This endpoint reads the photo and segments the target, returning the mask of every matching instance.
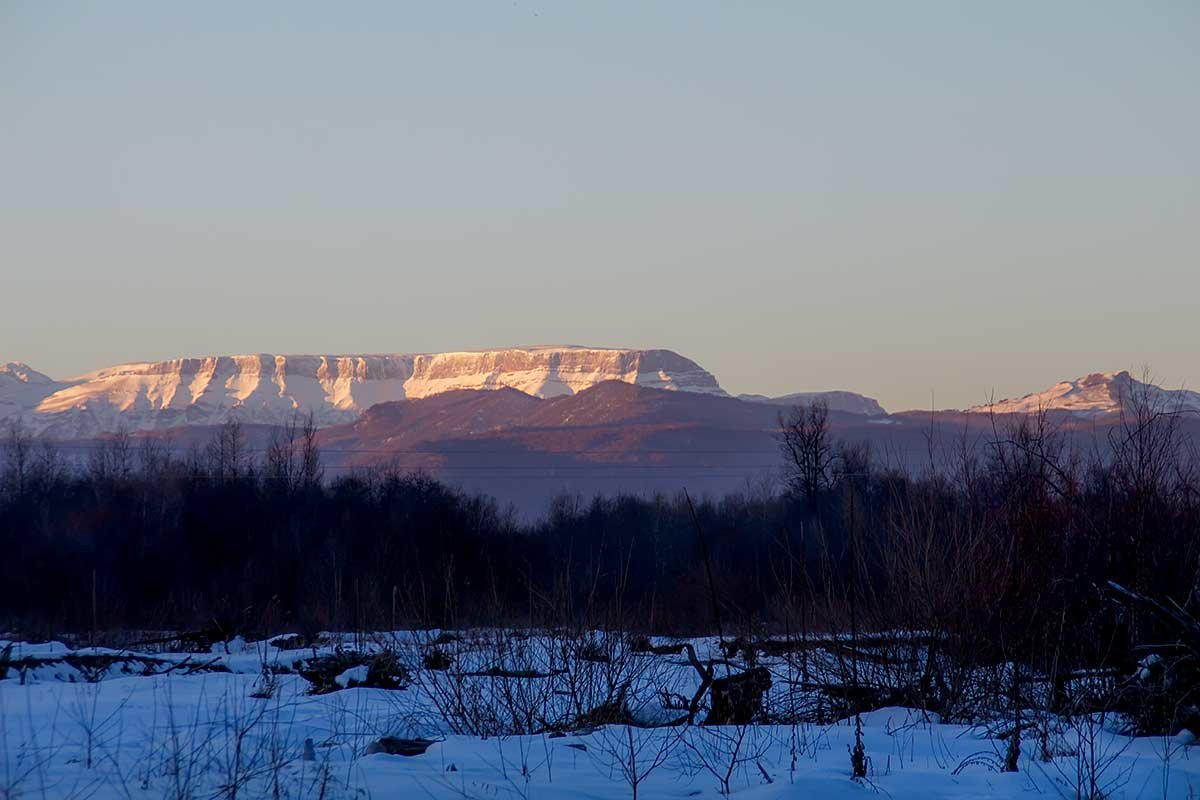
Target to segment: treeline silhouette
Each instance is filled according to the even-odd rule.
[[[8,437],[0,483],[0,623],[25,635],[209,628],[250,633],[415,626],[620,624],[656,633],[719,633],[727,638],[815,632],[910,631],[932,644],[920,654],[924,682],[943,680],[939,657],[973,665],[1016,661],[1066,676],[1075,668],[1132,664],[1155,637],[1180,637],[1160,609],[1189,616],[1200,599],[1200,483],[1193,445],[1181,435],[1176,415],[1147,403],[1135,407],[1095,453],[1069,452],[1046,415],[997,422],[987,447],[956,446],[955,467],[910,474],[876,466],[866,450],[834,441],[821,407],[798,408],[780,421],[782,485],[713,499],[686,496],[559,498],[537,522],[523,522],[488,498],[466,494],[424,475],[377,468],[325,479],[311,426],[291,425],[261,457],[250,457],[237,424],[227,425],[209,446],[180,456],[156,440],[118,436],[76,465],[16,430]]]

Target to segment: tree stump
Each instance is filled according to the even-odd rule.
[[[750,725],[762,710],[763,696],[772,684],[769,671],[765,668],[759,667],[729,677],[714,679],[711,688],[712,706],[705,722],[706,725]]]

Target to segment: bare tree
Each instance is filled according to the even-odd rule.
[[[5,442],[6,458],[6,469],[5,482],[11,492],[18,495],[24,492],[30,468],[32,443],[31,438],[19,420],[14,420],[9,423],[8,435]]]
[[[792,491],[803,495],[811,507],[816,505],[820,492],[829,485],[836,454],[830,434],[828,405],[819,399],[807,404],[798,404],[785,414],[781,412],[779,420],[780,427],[779,442],[785,461],[786,479]]]
[[[303,420],[298,413],[294,413],[283,427],[273,434],[266,455],[265,470],[267,478],[277,486],[288,492],[310,489],[321,482],[322,474],[319,452],[316,445],[317,428],[311,411]]]
[[[230,419],[223,424],[214,439],[207,448],[208,472],[220,483],[234,480],[241,476],[248,466],[247,461],[249,456],[241,423],[235,419]]]

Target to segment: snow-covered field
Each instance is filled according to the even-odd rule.
[[[1120,735],[1121,719],[1093,715],[1067,720],[1029,712],[1018,773],[998,772],[1007,744],[996,736],[1003,726],[948,724],[914,709],[884,708],[860,716],[869,769],[866,779],[852,780],[849,754],[856,738],[853,719],[734,726],[654,725],[680,718],[701,682],[683,654],[636,652],[605,639],[563,639],[495,631],[468,638],[414,634],[328,639],[317,647],[287,649],[237,640],[204,653],[145,653],[0,641],[0,798],[532,798],[835,797],[1089,797],[1190,798],[1200,794],[1200,757],[1194,757],[1189,736],[1133,738]],[[781,674],[797,664],[763,658],[774,679],[764,709],[776,721],[804,684]],[[363,688],[355,683],[377,681],[381,652],[400,653],[390,672],[402,689]],[[311,681],[297,672],[339,652],[345,669]],[[598,725],[594,708],[615,696],[626,724]],[[699,656],[719,659],[714,640],[696,640]],[[390,755],[398,746],[421,754]]]

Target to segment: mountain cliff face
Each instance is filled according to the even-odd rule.
[[[469,389],[514,388],[537,397],[553,397],[573,394],[602,382],[613,380],[653,388],[725,395],[715,378],[694,362],[668,350],[612,350],[577,348],[540,347],[524,349],[420,355],[413,357],[411,377],[407,380],[405,398],[418,398],[453,390]]]
[[[1070,381],[1061,382],[1043,391],[968,409],[968,413],[1029,414],[1044,411],[1066,412],[1083,416],[1098,416],[1128,411],[1135,405],[1143,404],[1156,411],[1200,413],[1200,393],[1183,389],[1170,390],[1137,380],[1126,371],[1111,373],[1095,373]]]
[[[567,346],[542,346],[464,352],[363,355],[236,355],[121,364],[59,382],[19,362],[0,365],[0,427],[18,420],[30,433],[56,439],[85,439],[117,431],[142,432],[217,426],[233,418],[249,425],[282,425],[294,416],[311,417],[321,429],[351,423],[376,404],[427,398],[452,392],[508,389],[541,399],[570,397],[609,382],[694,395],[728,398],[714,376],[689,359],[666,349],[614,349]],[[986,413],[1025,414],[1045,410],[1089,418],[1128,411],[1134,403],[1145,403],[1158,410],[1200,413],[1200,392],[1169,390],[1136,380],[1127,372],[1093,374],[1057,384],[1044,391],[957,412],[972,416]],[[876,400],[850,391],[792,393],[781,397],[739,395],[745,405],[779,407],[822,399],[830,410],[885,423],[892,419]],[[588,406],[589,415],[604,411]]]
[[[369,407],[382,402],[425,397],[453,390],[514,388],[539,398],[569,395],[605,381],[614,380],[652,388],[724,395],[715,378],[693,362],[668,350],[625,350],[572,347],[535,347],[460,353],[320,356],[252,355],[177,359],[168,361],[124,364],[103,369],[60,383],[17,363],[0,370],[0,418],[21,420],[32,432],[59,438],[79,438],[122,429],[134,431],[198,425],[217,425],[233,418],[251,424],[283,424],[293,413],[311,414],[319,427],[352,421]]]

